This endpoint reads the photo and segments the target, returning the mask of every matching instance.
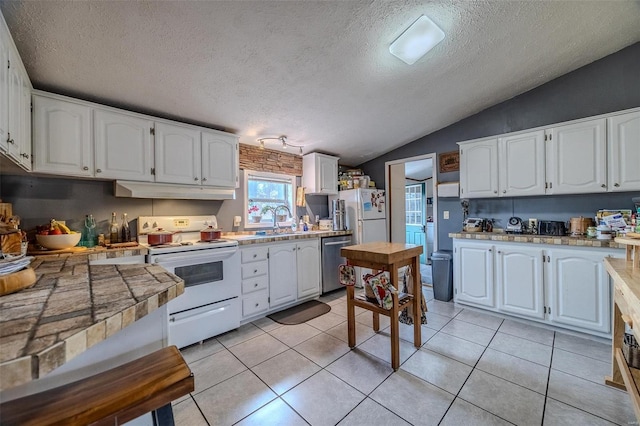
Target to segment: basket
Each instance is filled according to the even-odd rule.
[[[367,301],[373,303],[378,304],[378,302],[376,298],[372,288],[368,281],[366,281],[363,286],[365,291],[365,297]]]
[[[640,346],[633,335],[629,333],[624,334],[622,349],[623,353],[628,365],[629,366],[637,369],[640,368]]]

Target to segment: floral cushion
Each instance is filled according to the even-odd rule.
[[[396,292],[396,289],[391,284],[387,272],[381,272],[376,275],[370,275],[365,278],[365,285],[370,286],[380,306],[385,309],[391,309],[393,305],[392,292]]]

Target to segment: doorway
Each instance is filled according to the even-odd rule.
[[[422,281],[427,284],[431,284],[431,254],[437,250],[437,198],[435,194],[437,178],[434,166],[436,157],[435,153],[386,162],[385,167],[385,179],[388,203],[387,208],[387,218],[388,240],[392,242],[416,244],[423,244],[423,254],[420,258]]]

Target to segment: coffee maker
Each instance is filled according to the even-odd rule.
[[[343,231],[347,229],[346,224],[346,213],[345,200],[337,199],[332,201],[333,231]]]

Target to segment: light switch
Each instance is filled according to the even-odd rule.
[[[443,211],[443,219],[449,219],[449,211]]]
[[[233,226],[237,227],[240,226],[242,220],[241,216],[234,216],[233,225]]]

